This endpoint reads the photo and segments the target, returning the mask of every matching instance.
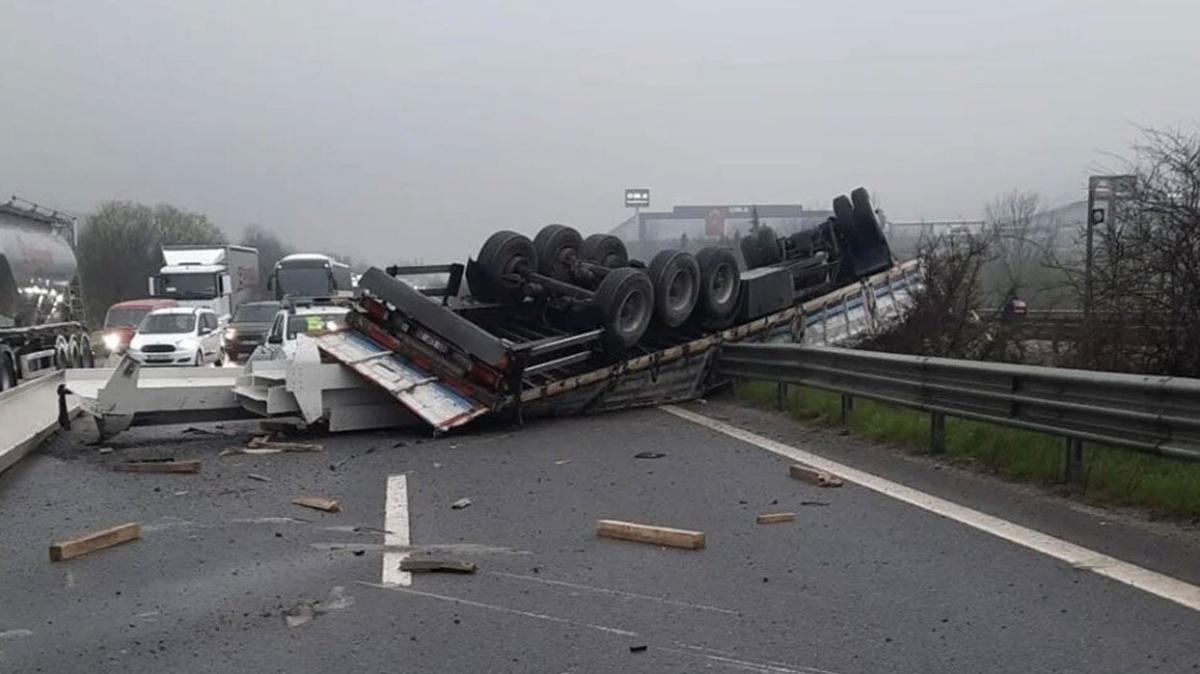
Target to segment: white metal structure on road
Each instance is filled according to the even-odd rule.
[[[63,381],[62,373],[53,373],[0,393],[0,472],[6,470],[53,432],[58,427],[59,413],[57,388]],[[68,400],[68,413],[74,413],[78,405],[72,400]]]

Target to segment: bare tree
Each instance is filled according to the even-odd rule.
[[[1039,210],[1040,198],[1037,192],[1014,190],[998,196],[985,206],[985,220],[990,230],[990,243],[998,276],[995,290],[1002,305],[1017,297],[1028,298],[1031,293],[1031,279],[1036,276],[1043,264],[1047,249],[1036,228],[1036,216]]]
[[[79,232],[77,248],[80,276],[88,303],[88,315],[96,319],[102,317],[109,306],[117,301],[147,296],[147,278],[161,267],[161,245],[166,244],[191,244],[224,243],[225,234],[202,214],[190,213],[166,204],[151,206],[129,202],[111,201],[103,203],[85,219]]]
[[[1124,171],[1136,177],[1132,193],[1116,201],[1114,209],[1094,229],[1094,262],[1091,271],[1091,310],[1088,323],[1082,332],[1078,366],[1183,376],[1200,376],[1200,131],[1147,129],[1134,148],[1135,158],[1127,163]],[[1081,303],[1085,298],[1088,270],[1079,263],[1062,265]]]
[[[969,359],[991,359],[1003,353],[1002,342],[995,337],[1002,326],[990,312],[982,311],[980,307],[984,292],[983,268],[993,259],[993,237],[987,233],[980,235],[963,232],[923,239],[918,248],[918,256],[922,263],[922,283],[912,293],[912,305],[904,320],[872,340],[865,348],[903,353]]]
[[[273,231],[259,224],[250,224],[245,227],[240,242],[243,245],[256,248],[258,252],[259,278],[264,282],[270,275],[278,261],[294,251],[289,246],[283,243]]]

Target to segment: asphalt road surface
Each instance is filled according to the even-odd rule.
[[[540,421],[520,428],[498,427],[430,441],[404,433],[365,433],[319,438],[323,452],[220,456],[221,449],[243,446],[252,426],[228,426],[231,438],[164,428],[138,429],[117,438],[103,454],[83,443],[92,435],[83,422],[0,477],[0,672],[699,672],[1194,672],[1200,670],[1200,611],[857,484],[827,490],[788,478],[788,459],[664,411],[649,409],[600,416]],[[689,408],[918,489],[1174,577],[1185,584],[1200,582],[1196,532],[1087,508],[1035,490],[1000,483],[733,405],[714,403]],[[693,552],[595,537],[599,518],[625,519],[705,531],[708,547]],[[65,562],[49,562],[48,543],[129,521],[142,523],[142,539]],[[199,475],[145,475],[111,472],[110,463],[165,456],[204,460]],[[400,574],[396,564],[405,557],[467,559],[480,565],[475,575]],[[298,496],[337,497],[342,511],[325,513],[290,504]],[[796,512],[792,523],[757,525],[758,513]]]

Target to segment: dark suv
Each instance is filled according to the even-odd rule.
[[[224,348],[227,355],[231,360],[238,361],[247,358],[264,340],[273,320],[281,305],[276,301],[257,301],[243,304],[237,308],[224,336]]]

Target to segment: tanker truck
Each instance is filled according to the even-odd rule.
[[[76,259],[73,248],[74,219],[15,197],[5,203],[0,203],[0,391],[10,389],[23,381],[69,367],[91,367],[95,362],[77,290]]]

